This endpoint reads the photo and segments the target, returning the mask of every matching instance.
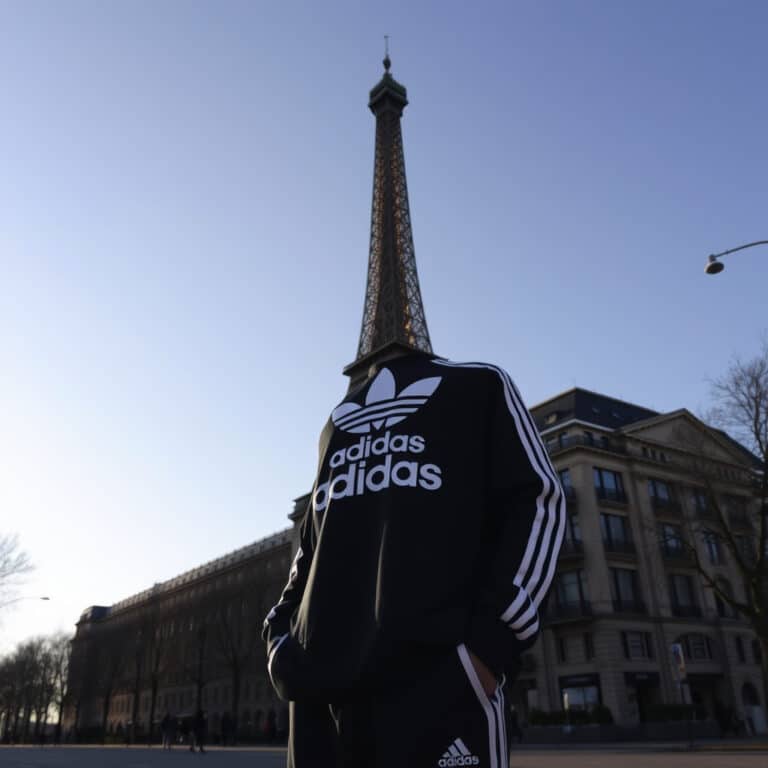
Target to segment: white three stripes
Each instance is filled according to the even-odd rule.
[[[560,484],[539,437],[535,426],[514,384],[506,373],[496,366],[479,363],[454,363],[450,361],[434,360],[435,364],[458,368],[482,368],[494,371],[501,380],[506,402],[522,444],[532,468],[541,479],[542,489],[536,500],[536,512],[524,554],[512,583],[520,589],[511,603],[500,616],[516,633],[516,637],[522,641],[536,633],[539,627],[538,608],[553,578],[558,552],[562,541],[565,524],[564,501]],[[539,554],[527,579],[537,549]]]

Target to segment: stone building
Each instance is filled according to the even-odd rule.
[[[77,624],[70,668],[70,700],[63,723],[65,731],[76,729],[82,737],[104,730],[117,736],[142,737],[168,713],[181,718],[191,717],[198,708],[206,710],[211,738],[218,740],[237,731],[240,738],[257,739],[284,724],[284,705],[276,698],[266,676],[264,644],[260,637],[264,616],[279,597],[291,559],[292,531],[287,529],[216,559],[110,606],[93,606],[84,611]]]
[[[725,593],[744,600],[744,582],[723,537],[724,522],[746,561],[755,559],[758,503],[755,497],[756,458],[722,432],[709,427],[685,409],[663,414],[576,387],[530,409],[568,496],[568,524],[547,609],[546,629],[526,660],[515,688],[515,701],[525,717],[532,709],[561,710],[565,693],[571,708],[607,705],[617,723],[627,725],[659,718],[664,706],[687,700],[702,707],[712,717],[724,708],[733,710],[756,731],[766,731],[759,645],[749,625],[707,586],[696,566],[698,562]],[[671,653],[672,644],[682,645],[686,679],[682,681]]]

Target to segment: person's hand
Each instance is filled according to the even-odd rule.
[[[487,696],[491,696],[495,693],[498,683],[496,677],[486,665],[470,650],[469,655],[476,673]]]

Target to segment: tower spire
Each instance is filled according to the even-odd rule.
[[[370,93],[369,106],[376,119],[375,159],[368,272],[362,324],[356,360],[343,370],[351,378],[350,387],[365,378],[370,366],[396,350],[432,353],[417,274],[411,225],[400,120],[404,109],[408,103],[406,89],[391,76],[387,36],[385,36],[384,75]]]

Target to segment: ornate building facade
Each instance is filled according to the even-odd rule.
[[[660,719],[671,705],[690,701],[713,719],[731,710],[754,732],[766,732],[765,708],[762,700],[761,647],[750,627],[708,583],[741,601],[746,601],[744,577],[735,558],[755,563],[759,506],[755,491],[756,458],[717,429],[709,428],[685,409],[663,414],[580,389],[572,389],[532,408],[534,418],[568,496],[568,525],[547,610],[546,629],[524,665],[514,691],[519,711],[562,709],[566,694],[571,707],[607,706],[619,724],[630,725]],[[685,671],[673,656],[672,645],[680,646]],[[736,552],[727,544],[730,536],[737,545]]]

